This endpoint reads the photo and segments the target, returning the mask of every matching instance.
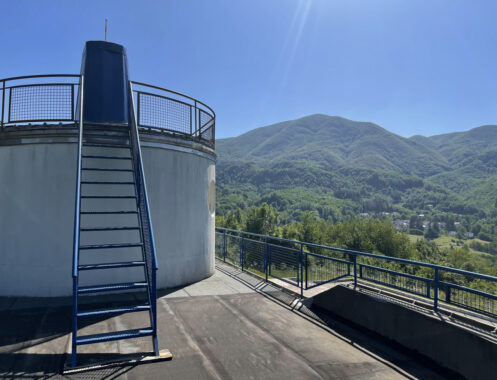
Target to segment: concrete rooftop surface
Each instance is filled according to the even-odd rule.
[[[177,289],[162,292],[158,301],[159,341],[161,349],[169,349],[173,355],[173,360],[129,366],[118,366],[62,376],[61,370],[70,350],[71,310],[70,299],[0,298],[0,379],[116,379],[331,379],[433,379],[450,378],[451,374],[419,357],[392,344],[300,304],[294,296],[226,265],[219,263],[213,276],[200,282]],[[151,351],[150,339],[133,339],[80,347],[78,358],[81,364],[112,358],[117,353],[124,354]],[[147,316],[141,313],[134,313],[92,321],[81,329],[82,334],[98,333],[110,329],[127,329],[147,323]]]

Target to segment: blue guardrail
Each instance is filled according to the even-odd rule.
[[[262,276],[267,280],[276,278],[298,287],[302,298],[304,291],[339,279],[352,278],[355,288],[358,281],[375,284],[428,299],[433,302],[433,310],[438,311],[439,301],[480,314],[497,318],[497,295],[484,290],[492,287],[486,285],[497,282],[497,277],[429,263],[333,247],[218,227],[216,228],[215,253],[219,259]]]

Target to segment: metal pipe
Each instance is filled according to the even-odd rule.
[[[80,82],[80,108],[79,131],[78,138],[77,161],[76,195],[75,198],[75,216],[73,242],[73,269],[72,273],[73,281],[73,305],[72,328],[72,344],[71,363],[72,367],[76,367],[77,344],[76,346],[77,334],[77,324],[78,302],[78,272],[79,248],[80,226],[80,212],[81,200],[80,196],[81,188],[81,156],[83,133],[83,111],[84,77],[82,74]]]
[[[76,342],[77,336],[77,317],[78,308],[77,299],[75,303],[74,298],[73,299],[73,307],[72,330],[72,335],[71,340],[72,338],[71,346],[72,344],[71,359],[71,367],[75,367],[77,363],[77,346]],[[73,297],[77,297],[78,281],[78,277],[73,277]]]
[[[82,164],[81,157],[83,134],[83,106],[84,84],[84,77],[82,74],[80,84],[80,104],[79,127],[77,155],[77,171],[76,184],[75,207],[73,246],[73,269],[72,274],[73,278],[78,277],[78,264],[80,228],[80,212],[81,200],[80,196],[81,192],[81,168]]]

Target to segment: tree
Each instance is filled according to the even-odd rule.
[[[235,209],[237,210],[230,210],[227,215],[225,219],[225,226],[226,228],[238,230],[243,227],[243,214],[241,210],[239,209]]]
[[[426,239],[435,239],[439,237],[438,229],[433,226],[433,224],[432,224],[425,233],[424,235]]]
[[[314,217],[311,212],[307,211],[302,213],[302,221],[300,225],[300,241],[318,244],[320,240],[318,235],[319,233],[317,225],[315,221]]]
[[[246,221],[246,226],[245,230],[249,232],[266,235],[271,235],[275,234],[278,225],[278,221],[279,213],[270,205],[264,202],[258,207],[253,205],[249,210]]]
[[[459,239],[464,239],[466,237],[465,235],[467,231],[465,227],[464,226],[460,226],[457,231],[456,236]]]

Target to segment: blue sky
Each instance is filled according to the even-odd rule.
[[[417,134],[430,135],[468,129],[485,124],[497,124],[497,2],[476,0],[370,0],[259,0],[67,1],[1,1],[1,43],[0,77],[49,73],[78,73],[85,40],[103,39],[105,18],[109,19],[108,40],[123,44],[127,48],[131,75],[134,80],[155,84],[189,94],[211,105],[217,113],[217,137],[235,136],[254,128],[315,113],[337,115],[360,121],[372,121],[393,132],[405,136]]]

